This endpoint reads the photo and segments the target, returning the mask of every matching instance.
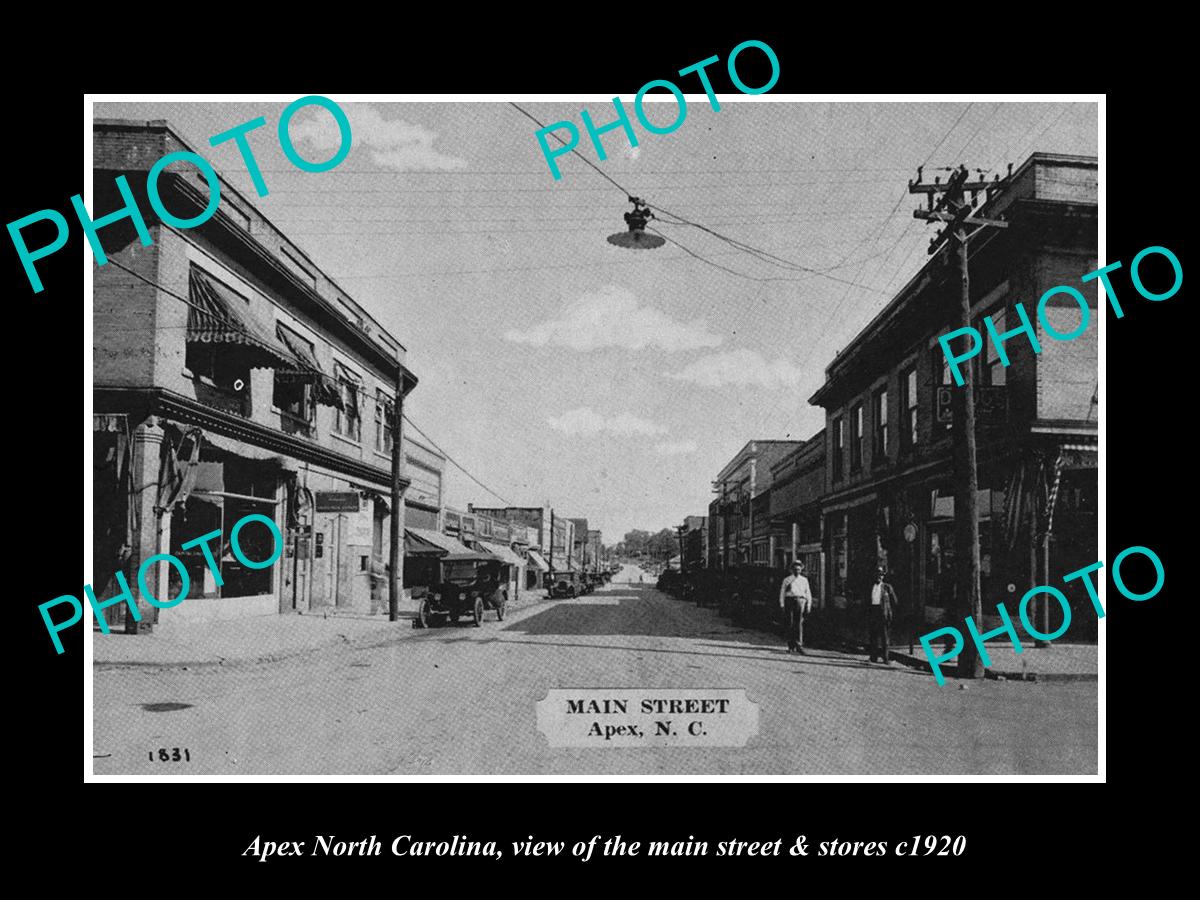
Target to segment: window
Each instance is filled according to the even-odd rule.
[[[845,445],[844,436],[844,421],[841,416],[834,418],[831,430],[833,443],[832,454],[832,480],[836,482],[842,480],[843,476],[844,454]]]
[[[851,471],[861,470],[863,463],[864,412],[862,403],[855,405],[852,411],[851,461]]]
[[[888,397],[887,391],[884,389],[877,392],[874,397],[874,407],[873,411],[874,429],[873,455],[879,463],[886,459],[888,452],[888,413],[887,409]]]
[[[288,416],[305,423],[311,423],[315,415],[315,397],[311,384],[306,381],[295,377],[294,373],[283,373],[276,371],[274,379],[273,402],[276,407]],[[277,328],[284,343],[307,349],[310,356],[314,355],[313,344],[280,323]]]
[[[908,448],[916,446],[918,442],[917,419],[917,375],[916,368],[912,367],[902,376],[904,408],[905,412],[903,436],[903,445]]]
[[[269,465],[236,458],[226,458],[220,461],[205,458],[207,451],[203,448],[195,488],[183,503],[176,503],[171,513],[171,553],[182,561],[190,581],[189,596],[216,598],[249,597],[273,594],[275,565],[260,569],[245,565],[232,550],[232,531],[241,519],[255,513],[276,522],[278,473]],[[271,558],[277,549],[274,534],[261,520],[244,524],[238,534],[238,546],[245,558],[253,562],[261,562]],[[219,581],[200,546],[183,549],[182,543],[213,530],[221,535],[207,544],[220,575]],[[177,568],[169,567],[170,590],[169,597],[179,597],[182,586]]]
[[[393,448],[393,424],[394,410],[392,401],[383,391],[377,391],[375,409],[375,421],[376,425],[375,438],[375,448],[378,452],[390,454]]]
[[[1006,384],[1006,368],[1001,364],[996,344],[988,334],[986,344],[986,357],[984,377],[984,383],[988,385],[1001,386]],[[1003,334],[1006,329],[1005,322],[1005,309],[1001,308],[991,313],[991,318],[997,333]],[[981,333],[987,335],[987,333],[981,321],[980,326]]]
[[[935,435],[939,434],[938,428],[942,436],[951,429],[953,416],[951,401],[955,387],[948,362],[940,346],[935,346],[932,351],[933,355],[934,384],[933,397],[933,426]]]
[[[361,441],[361,415],[359,401],[359,383],[349,371],[339,366],[338,371],[338,381],[344,409],[335,409],[335,432],[354,441]]]

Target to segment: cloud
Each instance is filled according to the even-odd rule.
[[[368,104],[346,104],[342,106],[350,121],[352,134],[352,148],[361,152],[365,149],[377,165],[401,171],[441,171],[461,169],[467,167],[467,160],[442,154],[432,147],[438,135],[423,126],[409,123],[401,119],[385,119],[376,108]],[[296,145],[305,144],[332,157],[341,142],[340,133],[332,117],[327,112],[314,110],[305,117],[295,120],[289,131]]]
[[[651,421],[627,413],[623,413],[610,417],[606,417],[588,407],[580,407],[566,412],[559,416],[548,418],[549,425],[555,430],[574,435],[595,435],[604,433],[623,436],[666,434],[668,429]]]
[[[680,322],[651,307],[640,305],[634,294],[625,288],[611,285],[583,295],[568,304],[556,318],[541,322],[528,329],[507,331],[504,336],[509,341],[538,346],[555,345],[582,351],[614,347],[636,350],[651,348],[672,352],[715,347],[721,344],[723,337],[709,331],[703,318],[688,322]]]
[[[670,441],[657,443],[654,448],[657,453],[661,455],[681,455],[695,452],[698,448],[698,444],[692,440],[681,440],[679,441]]]
[[[737,349],[700,357],[675,373],[666,373],[668,377],[709,387],[720,387],[730,385],[772,388],[800,388],[803,370],[783,358],[771,362],[755,350]]]

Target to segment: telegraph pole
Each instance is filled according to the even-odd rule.
[[[953,406],[959,413],[954,431],[956,496],[955,507],[956,552],[961,600],[965,605],[967,612],[982,629],[976,428],[973,364],[969,362],[963,375],[960,402]],[[944,227],[931,241],[928,253],[932,255],[948,243],[957,250],[960,271],[962,328],[972,328],[968,246],[970,238],[990,227],[1006,228],[1009,224],[1001,220],[985,219],[972,215],[981,190],[989,194],[1000,186],[999,175],[993,182],[969,181],[969,169],[960,165],[942,185],[937,177],[932,185],[922,183],[922,167],[917,168],[918,179],[908,184],[909,194],[927,194],[927,208],[914,210],[914,218],[945,223]],[[958,678],[981,678],[984,670],[973,640],[964,644],[957,666]]]
[[[403,564],[401,550],[402,531],[404,520],[402,471],[404,467],[402,439],[404,390],[404,371],[402,366],[398,366],[397,373],[396,394],[392,412],[393,446],[391,450],[391,529],[389,537],[389,621],[396,622],[399,617],[399,601],[403,586]]]

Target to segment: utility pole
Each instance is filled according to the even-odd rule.
[[[685,570],[685,533],[687,528],[686,523],[676,528],[679,537],[680,555],[680,569],[681,575]]]
[[[978,481],[973,363],[969,363],[963,375],[960,401],[952,407],[959,413],[954,431],[956,496],[955,505],[956,556],[958,568],[960,600],[973,620],[982,627],[978,501]],[[908,184],[909,194],[927,194],[927,208],[914,210],[914,218],[945,223],[943,229],[930,241],[929,254],[936,254],[947,242],[957,249],[960,270],[962,328],[972,328],[968,245],[971,238],[989,227],[1007,228],[1009,224],[1001,220],[985,219],[972,215],[981,190],[990,195],[1001,183],[998,174],[993,182],[980,181],[970,182],[967,166],[958,166],[943,185],[937,177],[932,185],[922,183],[922,167],[917,167],[918,179]],[[978,678],[983,676],[983,667],[974,640],[965,643],[957,665],[959,678]]]
[[[391,469],[391,528],[389,540],[389,621],[396,622],[399,617],[399,597],[403,582],[403,572],[400,549],[401,533],[405,519],[402,496],[403,449],[402,444],[402,424],[404,393],[404,368],[398,364],[395,401],[393,405]]]

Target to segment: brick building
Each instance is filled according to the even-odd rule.
[[[94,585],[100,598],[117,595],[113,572],[122,570],[132,586],[143,560],[169,552],[184,562],[191,585],[185,603],[160,611],[138,598],[143,627],[159,623],[326,609],[380,611],[387,603],[387,550],[392,527],[403,528],[403,511],[390,510],[393,403],[417,384],[404,365],[405,348],[223,178],[218,212],[200,226],[182,231],[153,217],[145,190],[147,172],[165,153],[193,149],[165,121],[94,121],[94,219],[125,206],[113,179],[126,176],[154,241],[143,247],[128,218],[99,229],[109,263],[94,269]],[[265,569],[245,567],[231,551],[231,528],[251,512],[271,519],[285,536],[282,557]],[[158,183],[165,208],[179,218],[195,218],[208,202],[204,179],[195,169],[172,166]],[[269,559],[275,543],[266,525],[255,522],[242,529],[239,542],[247,559]],[[179,596],[182,579],[171,565],[159,564],[149,577],[149,588],[159,599]],[[210,545],[219,572],[209,570],[202,548],[181,545],[216,530]],[[124,603],[106,609],[110,623],[124,617]]]
[[[825,564],[822,540],[821,504],[825,493],[826,475],[825,434],[822,430],[779,459],[771,468],[772,484],[770,495],[769,513],[773,528],[785,537],[776,543],[771,562],[776,568],[785,569],[796,559],[803,560],[817,607],[822,605]]]
[[[774,546],[781,534],[772,529],[769,511],[770,505],[771,467],[784,456],[800,446],[799,441],[755,440],[746,444],[720,472],[712,485],[717,496],[709,505],[709,568],[723,568],[741,564],[770,565]]]
[[[981,208],[980,215],[1008,219],[1009,227],[972,240],[970,267],[972,318],[983,334],[982,317],[991,315],[999,333],[1019,325],[1012,304],[1021,302],[1033,320],[1043,352],[1035,354],[1022,335],[1004,344],[1011,364],[1005,368],[990,341],[972,362],[976,382],[982,589],[985,611],[1037,584],[1057,583],[1064,573],[1097,560],[1097,291],[1079,278],[1097,267],[1097,164],[1096,159],[1034,153]],[[887,565],[902,604],[928,622],[962,616],[956,585],[951,407],[957,391],[936,338],[960,326],[960,273],[951,249],[944,246],[826,368],[826,381],[809,401],[825,408],[826,492],[822,504],[825,587],[837,606],[862,604],[878,562]],[[1088,300],[1091,323],[1074,341],[1061,342],[1046,334],[1035,312],[1043,292],[1063,284],[1078,287]],[[1058,295],[1045,310],[1050,324],[1062,334],[1076,329],[1082,312],[1070,296]],[[1096,620],[1091,614],[1076,616],[1074,630]]]

